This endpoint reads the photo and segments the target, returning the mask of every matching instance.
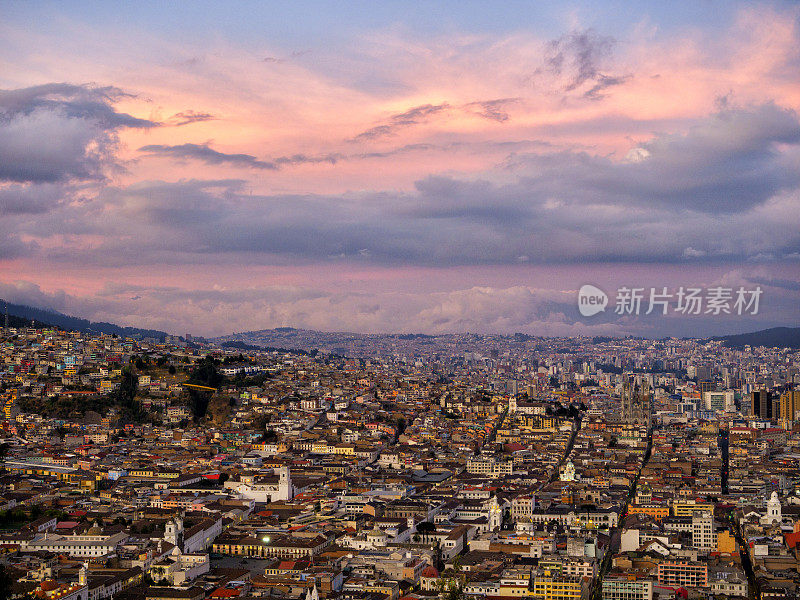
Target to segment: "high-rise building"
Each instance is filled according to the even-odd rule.
[[[645,425],[649,426],[651,417],[652,405],[652,391],[649,385],[646,381],[639,381],[635,376],[629,376],[625,381],[623,385],[622,396],[622,419],[624,423],[630,424]]]
[[[772,419],[772,404],[769,397],[769,393],[765,390],[760,390],[751,392],[751,407],[750,416],[752,416],[764,419]]]
[[[674,587],[706,587],[708,584],[708,565],[700,562],[678,561],[666,561],[659,564],[657,569],[658,577],[658,582],[663,585]]]
[[[716,390],[716,385],[714,381],[710,380],[700,380],[698,383],[698,389],[702,395],[707,392],[711,392]]]
[[[720,411],[731,411],[735,410],[734,390],[726,390],[721,392],[713,391],[707,391],[702,394],[704,408],[707,410]]]
[[[709,511],[702,513],[693,513],[692,518],[692,546],[698,549],[708,551],[716,549],[716,537],[714,533],[714,527],[713,516]]]
[[[711,380],[712,371],[711,367],[707,365],[698,365],[695,369],[695,375],[698,381],[707,380]]]
[[[798,413],[800,410],[800,390],[792,390],[783,393],[780,397],[779,419],[787,421],[793,421],[798,420]]]

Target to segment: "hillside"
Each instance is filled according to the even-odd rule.
[[[162,341],[168,334],[163,331],[121,326],[104,322],[95,322],[67,315],[54,311],[23,305],[8,303],[10,326],[14,327],[29,326],[31,320],[36,322],[37,326],[54,326],[64,330],[68,330],[97,333],[115,334],[124,337],[138,336],[155,338]],[[11,317],[17,317],[23,319],[15,325]],[[4,306],[0,299],[0,308]]]
[[[795,349],[800,349],[800,327],[791,328],[787,327],[777,327],[750,333],[715,337],[714,340],[721,340],[727,347],[740,349],[747,345],[754,346],[779,347],[783,347]]]

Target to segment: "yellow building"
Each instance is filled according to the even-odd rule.
[[[336,454],[355,456],[355,444],[343,443],[341,444],[337,444],[334,449]]]
[[[651,504],[630,504],[628,512],[631,514],[645,514],[653,517],[657,522],[670,515],[669,514],[669,507],[661,504]]]
[[[786,421],[795,421],[798,411],[800,411],[800,390],[784,392],[780,398],[780,419]]]
[[[578,600],[581,598],[582,586],[582,580],[578,577],[563,577],[539,576],[534,579],[533,588],[529,595],[538,600]]]
[[[133,477],[137,477],[154,478],[155,476],[155,471],[151,468],[144,468],[140,469],[136,468],[138,469],[133,469],[129,471],[129,476]]]
[[[691,516],[695,513],[709,512],[713,514],[714,510],[714,503],[708,502],[698,502],[694,500],[675,500],[672,507],[674,516]]]
[[[724,554],[732,554],[738,550],[738,545],[735,538],[727,529],[718,533],[717,538],[717,551]]]

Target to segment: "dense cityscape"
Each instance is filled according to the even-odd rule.
[[[0,600],[800,600],[800,2],[796,0],[222,0],[0,0]]]
[[[160,341],[20,326],[5,330],[2,347],[3,471],[0,481],[3,563],[13,598],[33,595],[44,600],[271,598],[388,600],[533,598],[537,600],[646,600],[676,598],[796,597],[800,532],[800,352],[776,348],[729,349],[719,341],[468,336],[400,336],[393,351],[385,339],[365,358],[309,349],[265,350],[237,342],[210,343],[170,337]]]

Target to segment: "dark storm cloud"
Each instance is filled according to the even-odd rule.
[[[13,90],[0,90],[0,180],[19,182],[53,182],[74,179],[102,179],[107,168],[115,165],[116,131],[122,128],[141,128],[156,127],[158,123],[115,111],[113,104],[127,95],[117,88],[54,83]]]

